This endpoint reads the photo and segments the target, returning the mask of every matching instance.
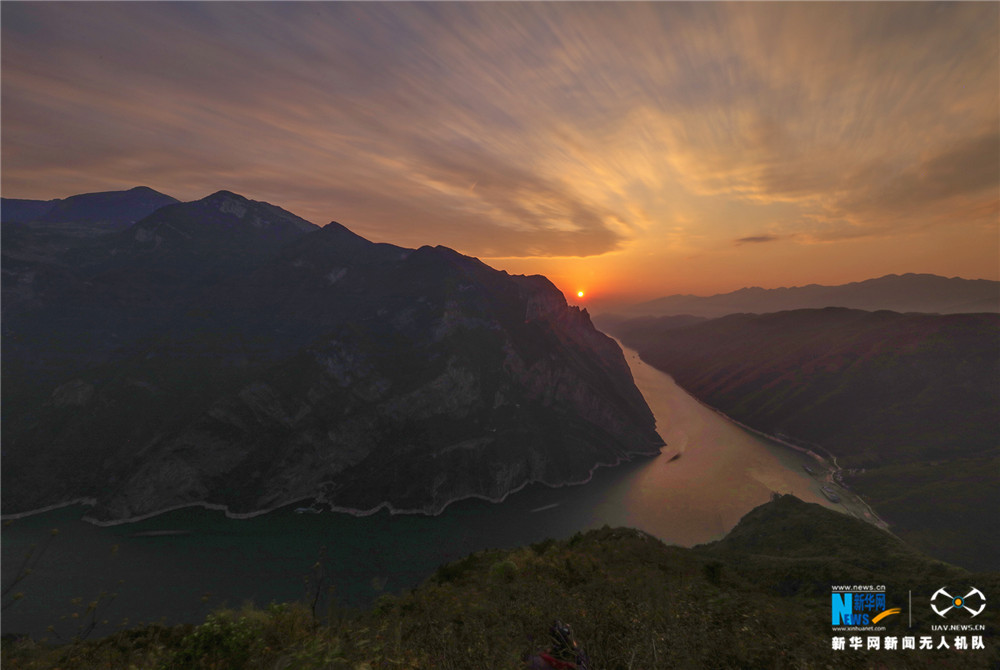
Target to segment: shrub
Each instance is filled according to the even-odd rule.
[[[508,559],[496,562],[491,565],[489,572],[490,578],[496,581],[511,582],[517,575],[519,571],[518,566],[512,561]]]
[[[229,613],[221,612],[208,615],[204,624],[198,626],[180,641],[177,649],[164,667],[164,670],[175,668],[200,668],[215,670],[242,668],[262,651],[263,643],[260,626],[243,617],[234,620]]]

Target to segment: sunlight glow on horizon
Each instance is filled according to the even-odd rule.
[[[225,3],[2,3],[2,190],[5,197],[44,199],[145,185],[182,200],[195,200],[223,188],[273,204],[321,225],[334,219],[369,240],[409,247],[444,245],[515,274],[543,274],[568,295],[595,305],[611,299],[647,299],[677,293],[709,295],[751,286],[829,285],[910,272],[1000,280],[1000,44],[998,3],[261,3],[239,7]]]

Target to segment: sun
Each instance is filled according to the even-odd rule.
[[[586,293],[582,290],[578,290],[576,295],[577,295],[578,298],[583,298],[585,294]]]

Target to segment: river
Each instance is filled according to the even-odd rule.
[[[691,546],[721,538],[747,511],[768,500],[772,492],[786,493],[844,511],[821,496],[818,481],[804,471],[803,464],[817,465],[812,458],[747,431],[688,395],[667,375],[643,363],[634,351],[623,348],[637,385],[655,415],[660,433],[668,445],[661,456],[596,470],[589,484],[559,488],[531,485],[496,504],[474,499],[454,503],[438,516],[374,514],[365,518],[333,513],[296,514],[291,507],[246,520],[230,519],[220,512],[196,508],[178,510],[132,524],[100,528],[79,520],[86,508],[76,505],[6,522],[2,532],[2,581],[6,588],[34,546],[32,573],[12,590],[24,595],[2,614],[3,633],[24,632],[43,636],[51,624],[63,637],[72,636],[86,615],[86,604],[99,599],[98,619],[108,621],[93,632],[97,635],[144,621],[198,622],[215,607],[301,599],[306,591],[303,581],[320,560],[340,605],[364,606],[381,592],[393,593],[417,585],[441,565],[483,548],[508,548],[606,525],[638,527],[672,544]]]

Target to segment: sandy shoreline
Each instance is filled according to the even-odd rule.
[[[724,412],[703,402],[695,396],[683,390],[702,405],[721,416],[731,423],[755,435],[781,446],[809,456],[821,463],[827,472],[826,482],[837,484],[841,491],[842,502],[840,503],[849,514],[872,524],[884,530],[888,530],[890,526],[885,520],[878,516],[874,509],[855,492],[842,486],[836,481],[834,476],[842,471],[834,455],[824,448],[820,447],[827,454],[827,458],[813,450],[793,443],[781,438],[756,429],[728,415]],[[849,498],[853,504],[848,505],[843,498]]]
[[[28,517],[48,512],[65,507],[76,505],[78,504],[91,507],[95,506],[97,503],[96,499],[90,498],[79,498],[70,501],[54,504],[41,508],[18,513],[0,515],[0,521],[14,520]]]
[[[786,440],[768,434],[753,428],[727,415],[720,410],[705,405],[725,418],[732,423],[748,431],[775,443],[812,457],[824,465],[828,473],[825,480],[829,483],[837,484],[842,498],[841,504],[851,515],[866,521],[885,530],[889,530],[889,524],[877,514],[873,508],[856,493],[852,490],[843,486],[835,479],[835,475],[843,470],[836,461],[836,457],[824,448],[827,453],[829,460],[811,449],[797,445]],[[848,505],[844,500],[845,496],[852,501],[852,505]],[[853,509],[856,505],[860,510]]]

